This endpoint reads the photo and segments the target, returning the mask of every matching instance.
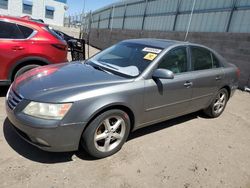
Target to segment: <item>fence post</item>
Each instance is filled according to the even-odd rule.
[[[112,11],[112,8],[110,8],[110,12],[108,20],[109,20],[108,23],[107,28],[110,29],[110,24]]]
[[[145,5],[145,7],[143,17],[141,30],[144,30],[145,17],[146,17],[147,10],[148,4],[148,0],[146,0]]]
[[[182,3],[182,0],[178,0],[178,3],[175,16],[174,21],[173,27],[173,31],[177,30],[176,29],[176,25],[178,16],[180,11],[180,7]]]
[[[109,18],[107,19],[109,19],[107,28],[110,29],[110,25],[112,12],[113,5],[110,9],[110,11]]]
[[[121,28],[123,31],[125,22],[126,17],[127,5],[128,4],[124,4],[124,10],[125,8],[123,17],[122,28]]]
[[[98,19],[98,26],[97,27],[99,31],[100,25],[100,15],[102,14],[99,14]]]
[[[226,32],[229,32],[230,27],[233,14],[236,8],[237,0],[234,0],[233,5],[232,3],[232,8],[231,9],[229,18],[226,29]]]
[[[113,23],[113,20],[115,7],[114,4],[110,10],[109,21],[108,26],[108,30],[109,28],[112,32]]]

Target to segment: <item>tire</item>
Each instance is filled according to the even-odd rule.
[[[14,80],[19,76],[24,73],[32,69],[39,67],[41,65],[33,64],[32,65],[28,65],[24,66],[17,70],[17,71],[14,76]]]
[[[127,139],[130,131],[130,120],[128,115],[123,111],[116,109],[112,110],[109,110],[96,117],[89,125],[84,132],[81,140],[81,144],[86,151],[92,156],[96,158],[103,158],[114,154],[120,150]]]
[[[205,114],[210,117],[213,118],[219,117],[223,112],[226,106],[229,96],[228,91],[224,88],[223,88],[219,90],[216,96],[213,100],[209,107],[206,109],[204,111]]]

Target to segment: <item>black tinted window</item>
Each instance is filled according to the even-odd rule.
[[[220,67],[220,63],[218,59],[216,58],[214,54],[212,55],[213,57],[213,68],[217,68]]]
[[[23,26],[19,25],[18,26],[24,37],[24,38],[28,38],[33,32],[33,29]]]
[[[191,47],[192,59],[192,63],[194,71],[195,70],[200,70],[209,69],[213,68],[213,64],[211,52],[203,48],[197,47]]]
[[[55,37],[60,40],[63,40],[63,38],[53,29],[49,26],[45,28],[47,29],[47,31]]]
[[[24,38],[21,32],[18,28],[16,24],[12,23],[11,23],[0,21],[0,38],[7,39],[22,39]]]
[[[159,68],[166,69],[170,70],[175,73],[187,72],[187,57],[186,48],[184,47],[176,49],[175,49],[171,51],[164,57],[163,58],[160,63],[158,67]]]

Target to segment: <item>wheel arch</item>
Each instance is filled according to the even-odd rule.
[[[135,120],[135,116],[133,111],[127,106],[123,104],[117,103],[113,104],[111,104],[98,109],[88,120],[86,126],[84,128],[83,133],[86,129],[95,118],[101,114],[109,110],[116,109],[121,110],[127,113],[129,117],[131,125],[131,127],[130,131],[132,131],[134,128]]]
[[[227,90],[228,94],[228,100],[230,98],[231,94],[231,88],[227,85],[226,85],[221,88],[219,89],[223,89],[223,88]]]
[[[13,81],[15,73],[21,68],[27,65],[36,64],[43,66],[43,65],[47,65],[51,64],[47,59],[40,57],[33,56],[31,57],[27,57],[20,60],[12,66],[9,72],[8,77],[9,80]]]

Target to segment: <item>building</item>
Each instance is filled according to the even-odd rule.
[[[15,16],[23,16],[27,15],[32,17],[32,18],[45,20],[43,21],[51,25],[63,26],[65,12],[67,8],[67,0],[0,0],[0,14]]]

